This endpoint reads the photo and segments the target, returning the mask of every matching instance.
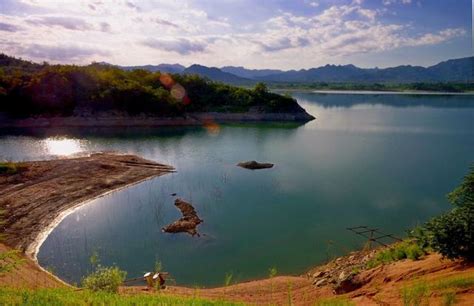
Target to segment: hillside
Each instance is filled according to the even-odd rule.
[[[195,64],[187,68],[183,72],[184,74],[193,75],[198,75],[209,79],[214,81],[221,82],[229,84],[242,85],[248,85],[256,83],[248,79],[237,76],[231,73],[225,72],[215,67],[208,67],[200,65]]]
[[[265,76],[257,77],[257,80],[276,82],[300,82],[304,83],[313,82],[353,82],[368,83],[383,82],[401,83],[424,82],[471,82],[474,80],[473,75],[474,57],[465,58],[446,61],[430,67],[413,66],[409,65],[380,69],[367,69],[359,68],[353,65],[345,65],[341,66],[331,65],[307,70],[289,71]]]
[[[363,84],[384,83],[399,84],[422,83],[465,83],[474,81],[474,57],[466,57],[468,58],[453,59],[428,67],[405,65],[380,69],[376,68],[362,68],[351,65],[327,65],[316,68],[284,71],[275,69],[248,69],[243,67],[227,66],[221,68],[211,67],[196,64],[186,68],[177,64],[173,65],[163,64],[154,66],[152,65],[132,67],[120,67],[127,70],[136,69],[177,73],[194,74],[202,76],[214,81],[237,85],[252,85],[259,81],[270,83],[299,83],[303,84],[320,83],[354,83]]]
[[[292,98],[269,92],[263,83],[252,89],[245,89],[214,82],[193,74],[170,74],[139,69],[129,71],[106,64],[96,63],[86,66],[36,64],[1,54],[0,59],[0,111],[11,117],[24,118],[35,116],[90,117],[99,114],[106,114],[112,117],[145,115],[157,117],[182,118],[191,113],[205,113],[210,112],[235,114],[250,113],[249,118],[287,121],[306,121],[314,119]],[[254,115],[273,114],[267,118]],[[240,120],[237,117],[233,117],[229,120]],[[290,118],[288,114],[296,115]]]

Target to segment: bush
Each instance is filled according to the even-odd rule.
[[[126,276],[126,272],[121,270],[117,267],[106,267],[98,266],[95,272],[84,278],[82,282],[82,286],[93,291],[117,292],[118,288],[124,281]]]
[[[15,163],[11,162],[0,162],[0,174],[15,174],[19,172],[19,168],[18,167]]]
[[[367,267],[370,268],[400,260],[406,259],[417,260],[421,257],[427,253],[425,249],[419,246],[417,242],[413,240],[406,240],[396,244],[387,249],[381,251],[377,253],[375,257],[367,263]]]
[[[457,259],[462,258],[470,261],[474,261],[474,208],[470,207],[460,207],[454,209],[450,212],[432,219],[426,224],[426,228],[431,234],[431,247],[449,259]]]
[[[474,261],[474,167],[471,167],[470,172],[464,179],[460,186],[448,195],[448,200],[456,207],[448,213],[432,219],[426,223],[425,228],[427,232],[426,236],[429,237],[429,242],[432,248],[440,253],[444,256],[451,259],[457,259],[462,258],[470,261]]]

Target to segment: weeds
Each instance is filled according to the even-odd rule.
[[[339,298],[334,298],[324,299],[317,301],[315,305],[318,306],[349,306],[356,305],[350,301],[346,298],[338,297]]]
[[[95,305],[115,305],[119,306],[132,305],[191,305],[195,306],[208,305],[243,305],[238,303],[228,302],[222,300],[214,301],[198,298],[170,296],[161,294],[157,295],[142,294],[130,295],[125,296],[117,294],[105,292],[95,292],[88,290],[76,291],[68,288],[54,289],[38,289],[34,290],[24,289],[17,289],[0,287],[0,305],[26,305],[30,306],[45,305],[76,305],[80,306]]]
[[[0,174],[15,174],[19,172],[22,168],[16,163],[12,162],[0,162]]]
[[[272,279],[276,276],[278,272],[277,271],[276,267],[271,267],[269,270],[269,277],[271,281],[271,300],[273,300],[274,288],[274,284]]]
[[[376,254],[376,256],[367,263],[367,268],[373,268],[383,264],[385,264],[400,260],[405,259],[417,260],[423,256],[428,252],[421,247],[415,242],[411,240],[405,240],[405,241],[398,243],[391,247],[387,249],[381,251]]]
[[[467,277],[459,277],[451,278],[439,281],[436,285],[433,286],[433,289],[439,290],[452,289],[461,288],[459,289],[474,287],[474,276],[469,276]]]
[[[456,301],[456,293],[454,292],[447,292],[443,294],[443,306],[448,306],[455,305]]]
[[[82,286],[87,289],[94,291],[103,291],[111,293],[118,291],[118,287],[124,282],[126,276],[126,272],[122,271],[117,267],[103,267],[99,265],[93,273],[83,279]]]
[[[428,305],[426,300],[429,294],[429,290],[428,286],[424,283],[416,283],[408,288],[406,287],[402,289],[402,293],[403,303],[406,306],[413,306]]]
[[[224,286],[227,287],[230,285],[231,285],[233,277],[233,273],[231,272],[227,272],[229,273],[226,273],[224,280]]]

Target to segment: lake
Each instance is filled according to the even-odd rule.
[[[76,283],[92,269],[88,258],[96,252],[103,265],[115,264],[128,272],[128,278],[137,277],[153,269],[155,262],[160,261],[165,271],[170,272],[178,284],[194,286],[222,286],[226,273],[232,273],[234,282],[267,277],[269,268],[275,267],[279,274],[301,274],[311,267],[362,246],[364,239],[348,231],[347,227],[363,225],[380,228],[384,232],[404,237],[407,230],[450,208],[445,195],[457,185],[474,160],[474,96],[353,95],[302,93],[292,93],[299,103],[317,119],[301,126],[293,124],[224,124],[210,128],[100,129],[66,129],[2,130],[0,137],[0,158],[16,160],[41,159],[86,152],[110,150],[136,154],[149,159],[174,166],[178,172],[153,179],[89,202],[65,218],[53,231],[41,247],[38,256],[40,264],[68,282]],[[193,204],[204,223],[198,227],[201,237],[161,232],[161,228],[179,218],[181,213],[174,205],[173,193]],[[267,170],[252,171],[236,167],[237,162],[252,160],[275,163],[275,167]]]

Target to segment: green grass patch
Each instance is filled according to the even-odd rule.
[[[20,172],[22,168],[22,167],[17,164],[19,163],[9,162],[0,162],[0,174],[15,174]]]
[[[443,300],[442,305],[444,306],[448,306],[455,305],[457,301],[456,297],[456,293],[454,292],[447,292],[443,294]]]
[[[389,248],[378,252],[373,259],[370,260],[367,264],[367,268],[373,268],[383,264],[387,264],[392,262],[401,260],[405,259],[418,260],[428,252],[418,245],[415,241],[410,240],[406,240],[392,246]]]
[[[342,297],[338,297],[336,298],[331,298],[318,300],[315,305],[320,306],[351,306],[356,305],[346,298]]]
[[[402,291],[403,306],[412,306],[429,305],[427,300],[429,296],[430,292],[428,285],[425,283],[416,283],[411,286],[403,288]]]
[[[446,279],[439,281],[435,286],[434,284],[433,289],[440,290],[451,289],[455,289],[460,288],[460,289],[473,287],[474,289],[474,276],[468,276],[466,277],[455,277]]]
[[[188,305],[198,306],[203,305],[243,305],[243,304],[228,302],[221,300],[214,301],[198,298],[169,296],[161,294],[152,295],[150,294],[125,295],[103,292],[95,292],[86,290],[78,291],[71,289],[41,289],[35,290],[4,288],[0,288],[0,305],[27,305],[29,306],[42,305],[119,305]]]
[[[433,293],[442,296],[442,305],[454,305],[456,302],[456,289],[462,289],[474,287],[474,276],[458,277],[460,276],[445,279],[435,282],[429,282],[420,280],[402,289],[401,294],[404,305],[416,306],[421,305],[428,305],[428,299],[431,293]]]

